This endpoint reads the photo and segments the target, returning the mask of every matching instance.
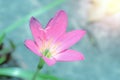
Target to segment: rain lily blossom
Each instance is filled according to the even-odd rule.
[[[77,42],[85,35],[85,31],[83,30],[75,30],[70,32],[66,32],[67,21],[67,17],[66,13],[62,10],[61,10],[56,13],[55,17],[50,20],[45,29],[41,27],[43,26],[40,24],[38,20],[36,20],[33,16],[30,20],[30,27],[32,34],[34,38],[34,42],[33,40],[25,40],[25,44],[27,48],[28,48],[37,55],[41,57],[49,66],[53,65],[58,61],[72,61],[83,60],[84,58],[83,54],[74,50],[70,49],[67,48],[69,48]]]

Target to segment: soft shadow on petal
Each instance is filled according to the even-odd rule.
[[[53,58],[50,59],[44,56],[41,57],[45,60],[44,61],[49,65],[47,66],[51,66],[55,64],[56,62],[57,61]]]
[[[67,50],[63,52],[58,54],[55,56],[53,57],[57,60],[55,61],[73,61],[84,60],[84,58],[83,54],[74,50]]]
[[[63,50],[67,49],[72,46],[76,43],[84,36],[86,32],[83,30],[76,30],[69,32],[60,37],[57,41],[58,42],[62,43],[61,44],[59,49],[62,51]]]
[[[34,41],[30,40],[26,40],[24,43],[26,47],[32,51],[34,53],[39,56],[43,56],[42,55],[38,50],[38,47],[36,45]]]
[[[61,10],[57,13],[56,13],[55,17],[50,20],[46,28],[48,38],[53,38],[55,40],[56,39],[64,33],[65,33],[67,25],[67,17],[66,13],[62,10]]]

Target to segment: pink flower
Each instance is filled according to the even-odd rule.
[[[43,58],[46,63],[50,66],[54,64],[58,61],[72,61],[83,60],[84,58],[84,57],[81,53],[74,50],[68,49],[70,47],[80,40],[85,34],[85,31],[83,30],[75,30],[70,32],[66,32],[67,21],[67,17],[66,13],[62,10],[60,10],[55,16],[55,17],[50,20],[45,29],[43,29],[40,23],[33,17],[30,19],[30,28],[34,38],[34,42],[33,40],[27,40],[26,39],[25,44],[27,47],[28,48],[37,55]]]

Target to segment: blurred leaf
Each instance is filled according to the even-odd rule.
[[[4,54],[9,52],[11,50],[8,48],[3,48],[5,49],[0,50],[0,54]]]
[[[13,51],[14,51],[16,47],[12,40],[9,40],[10,46],[12,50]]]
[[[54,2],[50,2],[52,3],[42,8],[35,11],[33,11],[33,13],[27,15],[21,19],[11,25],[5,29],[1,31],[0,30],[0,35],[1,37],[1,33],[7,33],[12,31],[16,28],[23,24],[29,20],[31,16],[36,16],[40,15],[49,10],[55,7],[60,4],[64,1],[66,0],[55,0]]]
[[[33,76],[34,72],[32,71],[25,70],[18,68],[0,68],[0,76],[7,76],[20,78],[26,80],[31,80]],[[57,77],[50,75],[46,74],[48,75],[40,73],[39,73],[36,80],[62,80],[57,78]]]
[[[6,56],[1,56],[0,59],[0,64],[1,64],[6,60]]]
[[[5,37],[5,34],[3,32],[0,36],[0,46],[2,44]]]
[[[12,40],[9,40],[8,38],[9,46],[8,47],[4,47],[4,48],[0,50],[0,54],[6,54],[10,53],[14,51],[16,47]]]

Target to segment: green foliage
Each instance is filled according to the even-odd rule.
[[[0,58],[0,64],[1,64],[7,59],[5,58],[7,57],[3,56],[1,57]]]
[[[2,50],[0,50],[0,55],[4,55],[10,52],[12,53],[15,49],[16,47],[12,40],[8,40],[9,46],[4,48],[4,46]]]
[[[16,47],[12,40],[9,40],[10,48],[11,46],[12,51],[15,50]]]
[[[33,76],[34,72],[32,71],[25,70],[18,68],[0,68],[0,76],[7,76],[20,78],[24,80],[31,80]],[[54,76],[50,75],[46,74],[48,75],[40,73],[39,73],[36,79],[37,80],[62,80]]]
[[[2,44],[5,37],[5,34],[3,32],[0,36],[0,46]]]

